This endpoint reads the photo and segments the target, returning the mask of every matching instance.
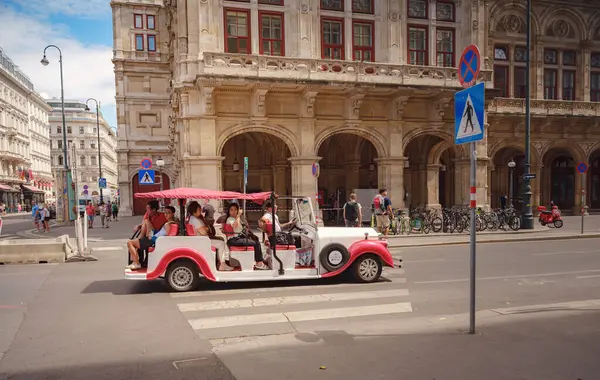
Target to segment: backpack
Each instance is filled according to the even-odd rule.
[[[384,197],[378,194],[374,199],[374,203],[375,213],[378,214],[383,214],[385,213],[384,202]]]
[[[347,202],[344,206],[345,218],[346,220],[351,221],[356,221],[358,218],[358,212],[359,208],[358,207],[358,203],[354,202],[350,203],[351,202]]]

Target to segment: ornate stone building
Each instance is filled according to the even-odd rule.
[[[524,136],[523,68],[525,12],[521,2],[469,0],[222,0],[112,0],[119,129],[119,178],[124,208],[131,204],[133,192],[148,189],[137,186],[136,174],[141,157],[165,158],[168,184],[230,190],[242,189],[242,172],[237,170],[244,157],[249,157],[248,191],[275,189],[279,193],[313,195],[317,186],[326,196],[361,188],[387,187],[396,207],[467,205],[469,201],[469,161],[465,146],[454,146],[454,93],[460,89],[456,68],[461,50],[469,44],[478,44],[485,62],[479,80],[486,82],[488,105],[488,137],[478,145],[477,204],[495,206],[501,194],[508,191],[508,163],[512,158],[516,163],[514,191],[519,192]],[[600,139],[594,128],[600,95],[600,45],[594,15],[600,8],[582,0],[570,3],[567,11],[556,1],[535,2],[532,57],[533,125],[534,204],[555,199],[563,208],[577,207],[578,182],[572,164],[582,160],[591,162],[590,201],[600,203],[600,168],[594,159],[594,143]],[[312,163],[320,162],[321,174],[317,181],[311,174]]]
[[[91,110],[86,110],[86,104],[76,100],[65,99],[65,117],[67,132],[68,160],[69,166],[73,167],[73,160],[76,160],[78,193],[81,198],[98,200],[100,193],[98,178],[100,174],[99,165],[102,165],[102,176],[107,179],[107,188],[103,190],[103,200],[115,200],[117,196],[117,156],[116,152],[117,140],[116,132],[104,119],[101,112],[99,116],[100,134],[99,142],[96,116],[95,103],[90,101]],[[54,171],[62,169],[64,164],[63,135],[61,103],[60,99],[55,98],[47,100],[53,111],[50,117],[51,130],[50,134],[52,151],[52,166]],[[76,156],[72,157],[72,145],[76,150]]]
[[[0,200],[6,204],[9,212],[17,211],[17,203],[30,207],[32,202],[41,201],[51,197],[52,177],[50,165],[50,149],[48,115],[50,108],[35,90],[31,81],[0,48]]]

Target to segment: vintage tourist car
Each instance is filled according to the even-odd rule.
[[[202,277],[215,282],[241,282],[313,279],[332,277],[350,271],[359,282],[373,282],[378,280],[384,267],[394,267],[394,262],[386,241],[380,239],[378,234],[373,228],[318,227],[310,198],[306,197],[279,197],[270,192],[247,194],[189,188],[178,188],[169,190],[135,194],[135,198],[158,199],[177,199],[180,210],[179,224],[171,225],[167,236],[157,238],[155,246],[148,251],[146,267],[139,270],[125,270],[125,278],[133,280],[151,280],[163,277],[172,291],[189,291],[197,288]],[[185,200],[202,200],[247,200],[261,204],[270,198],[272,203],[279,202],[291,205],[294,223],[291,229],[296,244],[269,246],[268,239],[263,239],[269,270],[255,270],[253,247],[231,247],[229,264],[234,267],[234,271],[219,271],[219,256],[209,238],[204,236],[193,236],[194,231],[191,225],[185,223]],[[272,225],[266,225],[267,233],[273,233]]]

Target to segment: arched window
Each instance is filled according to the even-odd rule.
[[[63,156],[58,156],[58,165],[61,166],[63,165]]]
[[[86,160],[85,156],[81,156],[80,159],[80,164],[81,166],[85,166],[86,164]]]
[[[91,165],[94,165],[92,166],[96,165],[96,156],[91,156]]]

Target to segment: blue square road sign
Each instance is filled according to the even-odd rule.
[[[139,184],[142,185],[154,185],[155,183],[155,171],[150,169],[139,169],[138,175],[139,179]]]
[[[455,95],[455,145],[479,141],[484,138],[485,94],[485,83],[480,83],[474,86],[458,92]]]

